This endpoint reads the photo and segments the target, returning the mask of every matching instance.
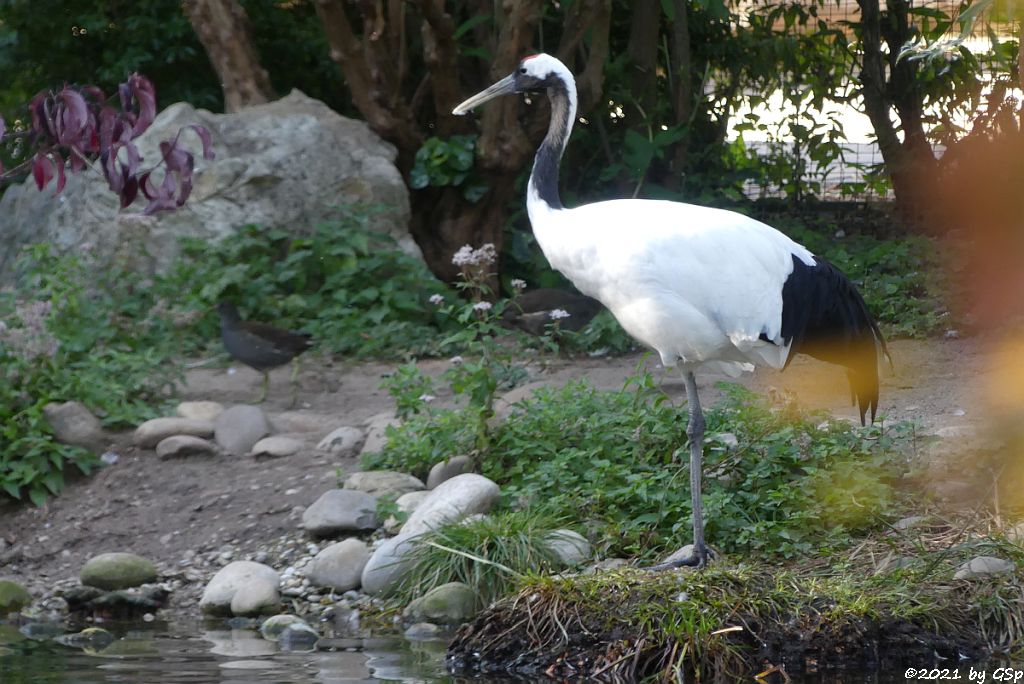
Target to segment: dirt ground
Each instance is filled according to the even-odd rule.
[[[343,461],[315,451],[267,461],[237,456],[160,461],[153,451],[133,447],[130,432],[118,436],[110,449],[120,456],[116,463],[71,483],[65,492],[40,508],[3,504],[0,508],[0,576],[21,581],[33,592],[42,592],[56,581],[74,577],[88,557],[106,551],[132,551],[153,560],[164,571],[178,570],[192,553],[210,553],[229,543],[245,555],[284,535],[296,535],[301,510],[337,482],[338,469],[356,470],[355,458]],[[926,432],[962,435],[976,431],[983,409],[978,394],[992,376],[983,338],[894,342],[890,345],[896,369],[882,378],[881,411],[887,419],[918,421]],[[330,427],[364,424],[368,418],[394,408],[380,381],[394,367],[388,364],[334,362],[313,358],[307,361],[300,376],[299,411],[324,416]],[[843,369],[800,358],[784,374],[764,369],[739,381],[760,391],[794,391],[805,406],[831,410],[838,416],[856,420]],[[560,384],[583,375],[600,388],[619,388],[641,360],[641,354],[619,358],[547,361],[530,365],[530,383]],[[260,377],[249,369],[199,368],[189,371],[181,399],[218,401],[226,405],[249,402],[257,393]],[[288,368],[272,373],[270,398],[263,407],[271,414],[289,409]],[[681,379],[656,369],[666,391],[676,399],[685,395]],[[715,402],[717,377],[708,375],[698,378],[705,406]],[[421,364],[428,373],[441,373],[448,361],[434,360]],[[655,357],[645,362],[657,367]]]

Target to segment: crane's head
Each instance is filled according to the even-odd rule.
[[[514,72],[483,91],[469,98],[454,108],[452,113],[456,115],[464,115],[477,106],[502,95],[542,91],[552,88],[563,88],[575,97],[575,82],[571,73],[563,63],[554,57],[541,53],[522,58]]]

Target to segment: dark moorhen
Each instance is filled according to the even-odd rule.
[[[242,320],[236,307],[228,302],[221,302],[217,307],[221,324],[221,338],[226,349],[234,359],[251,367],[263,374],[263,385],[257,404],[266,399],[269,383],[269,370],[286,364],[311,347],[312,342],[309,334],[287,331],[262,323]],[[292,375],[293,390],[298,369],[296,365]]]

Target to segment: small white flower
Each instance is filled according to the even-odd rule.
[[[484,263],[489,264],[495,262],[497,259],[497,253],[495,245],[492,243],[486,243],[476,251],[477,263],[484,264]]]
[[[444,303],[444,297],[440,294],[434,294],[430,296],[429,301],[432,305],[439,306]]]
[[[462,357],[458,355],[453,357],[449,360],[449,364],[455,365],[459,365],[463,363],[464,361]]]
[[[481,301],[474,304],[473,309],[480,312],[484,312],[490,310],[492,307],[492,303],[485,301]]]
[[[418,400],[425,403],[429,403],[435,400],[437,398],[433,395],[427,394],[423,394],[419,396]]]
[[[524,280],[516,278],[518,279],[512,279],[510,283],[512,287],[516,290],[521,290],[525,289],[527,284]]]
[[[458,267],[490,264],[497,260],[497,251],[493,243],[488,243],[475,250],[468,244],[460,248],[453,256],[452,263]]]
[[[570,317],[570,314],[566,311],[562,309],[554,309],[549,312],[549,318],[553,320],[557,320],[564,319]]]
[[[460,266],[475,264],[474,251],[472,246],[467,244],[460,248],[453,256],[452,261],[453,265]]]

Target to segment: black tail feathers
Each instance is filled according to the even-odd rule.
[[[825,361],[845,366],[850,384],[851,400],[856,400],[862,425],[868,412],[874,422],[879,399],[878,358],[879,349],[892,362],[882,334],[867,308],[863,298],[851,281],[830,262],[815,256],[815,266],[808,265],[793,255],[794,268],[783,288],[782,338],[792,344],[786,367],[796,353],[803,353]]]

